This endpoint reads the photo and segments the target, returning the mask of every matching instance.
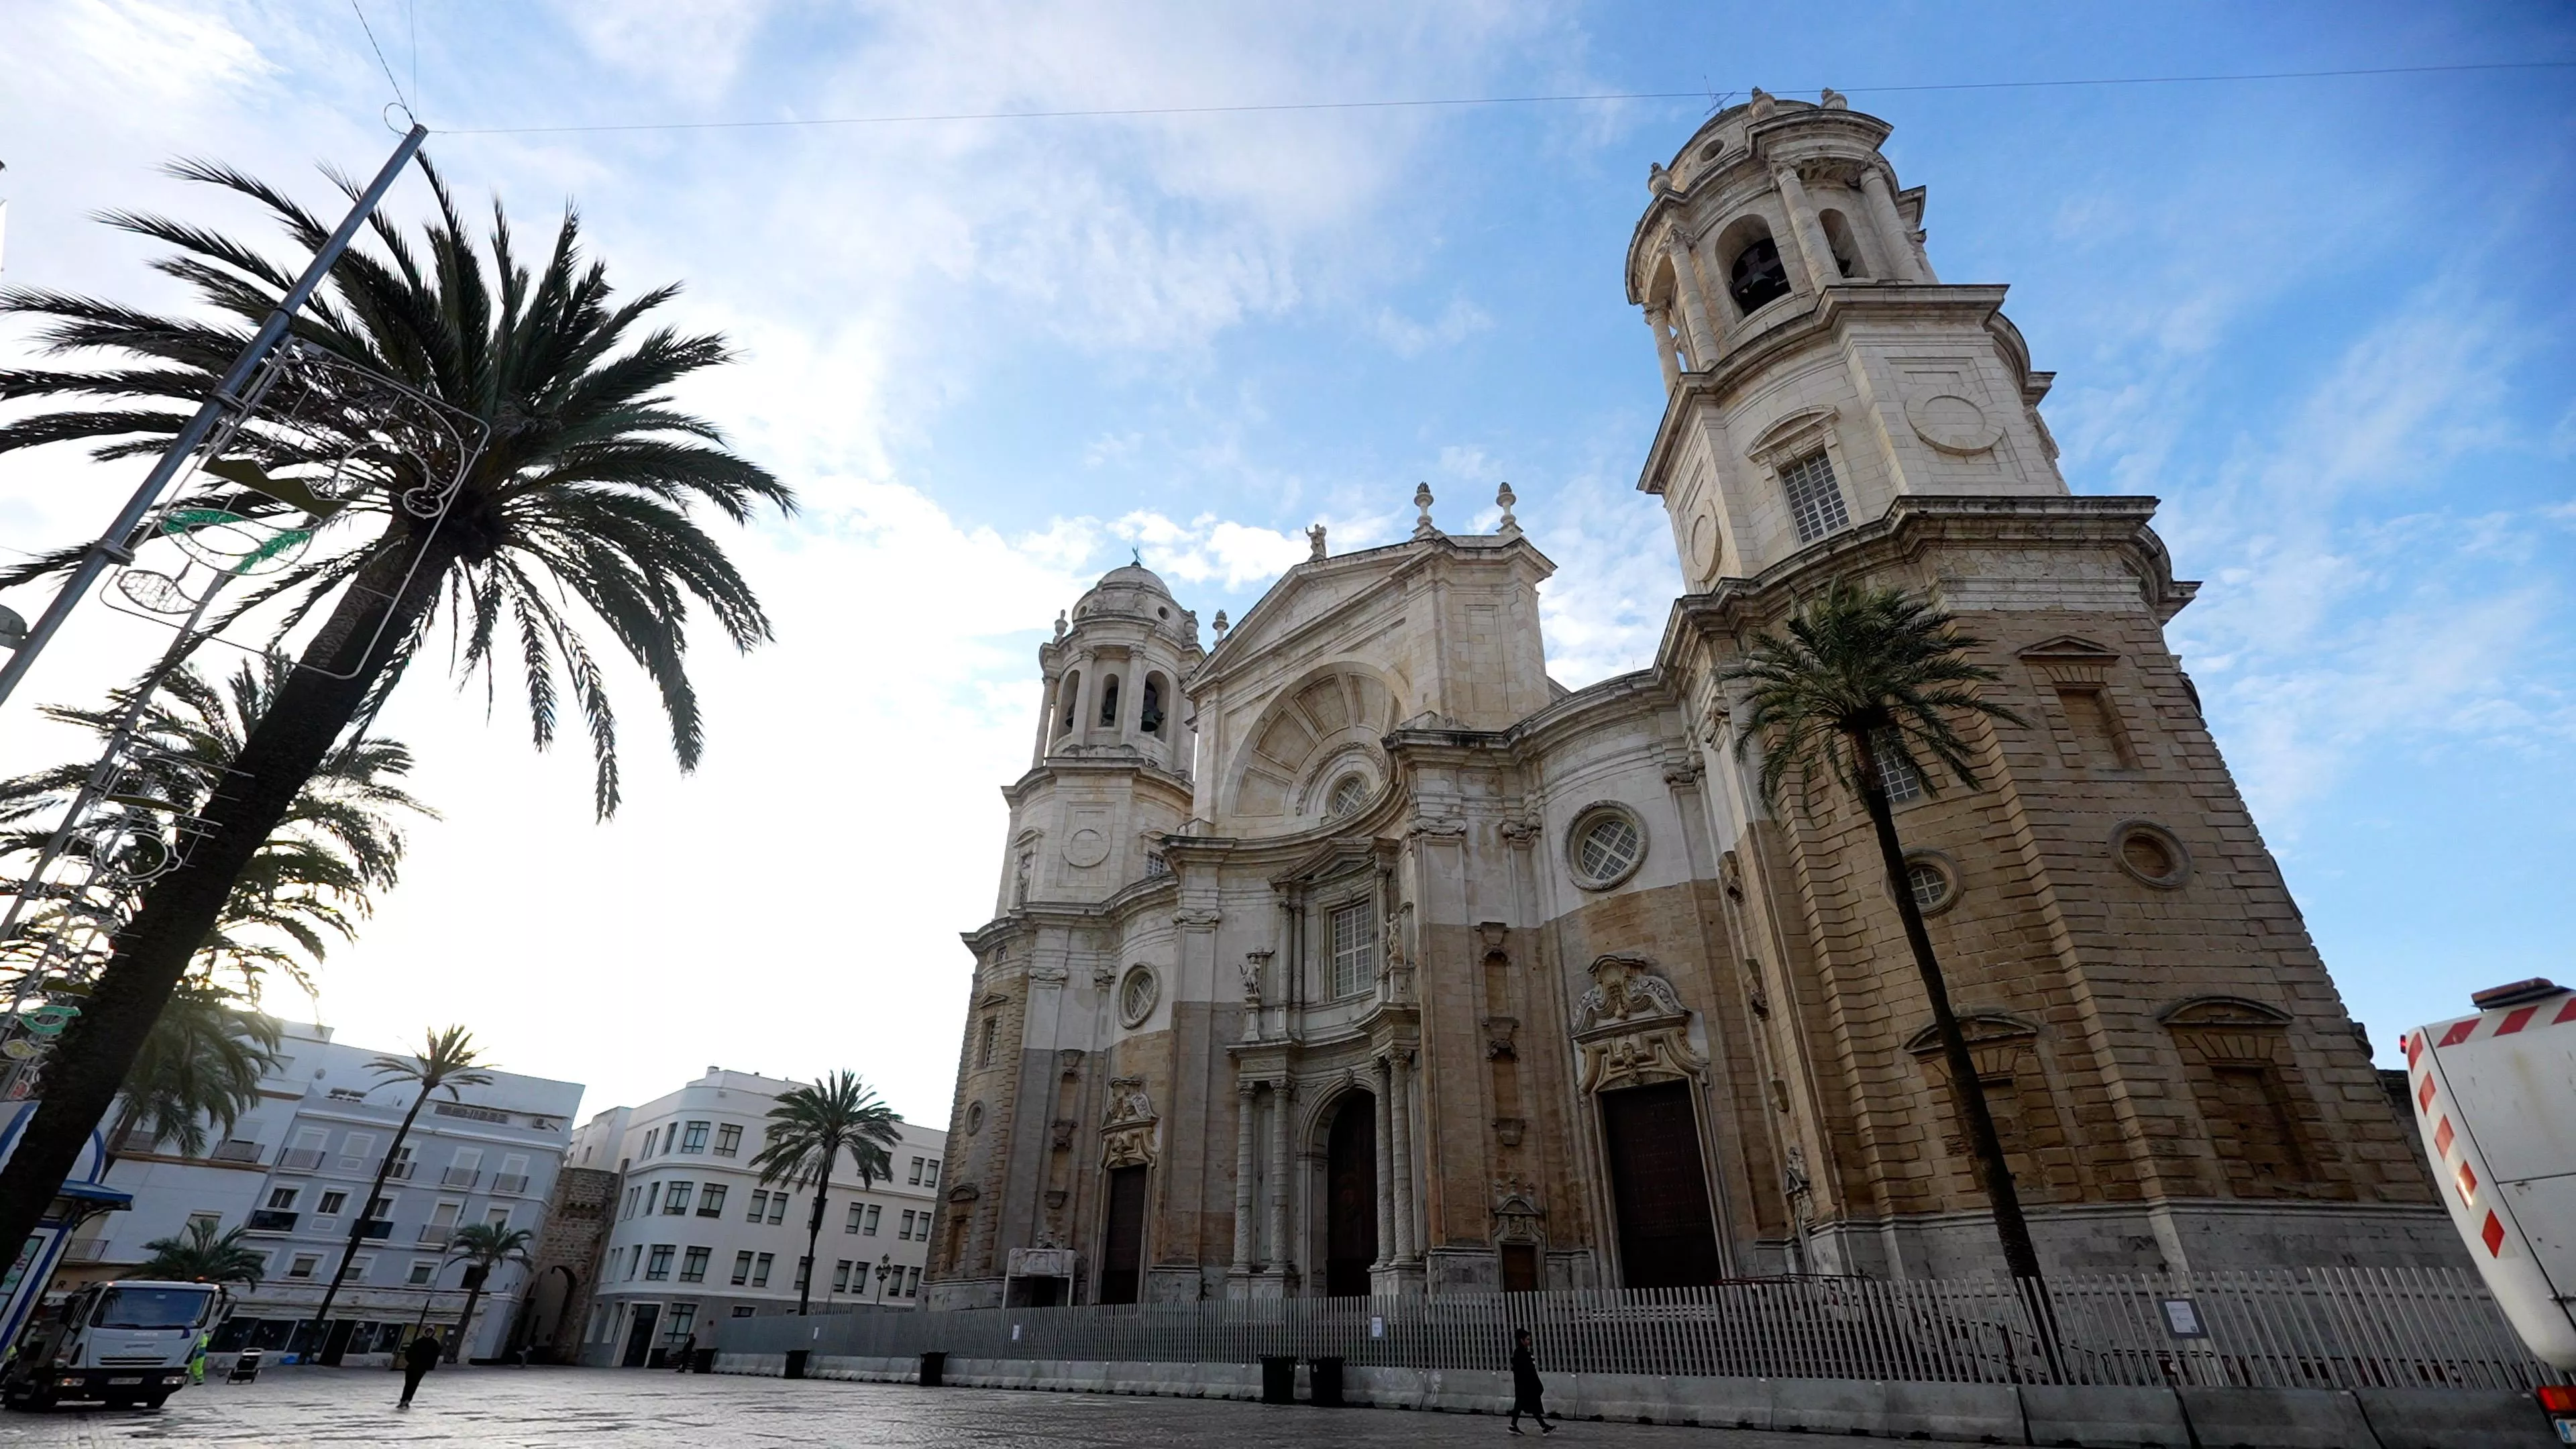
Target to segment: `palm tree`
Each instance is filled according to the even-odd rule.
[[[107,1137],[111,1152],[119,1149],[131,1132],[143,1131],[152,1145],[174,1142],[186,1156],[202,1156],[209,1140],[227,1137],[242,1115],[258,1104],[260,1080],[279,1065],[281,1032],[275,1019],[236,1007],[232,994],[212,985],[189,982],[175,990],[129,1071],[114,1128]]]
[[[1936,793],[1940,782],[1923,765],[1927,756],[1968,789],[1977,786],[1969,745],[1952,722],[1960,714],[2023,724],[2010,710],[1981,698],[1976,686],[1999,676],[1966,657],[1986,642],[1961,632],[1952,616],[1895,588],[1866,588],[1838,579],[1787,624],[1786,634],[1760,633],[1720,678],[1749,685],[1735,745],[1739,757],[1761,748],[1761,792],[1776,810],[1783,786],[1795,775],[1802,793],[1819,782],[1837,782],[1857,795],[1873,827],[1889,896],[1895,905],[1931,1007],[1956,1110],[1972,1147],[2011,1277],[2037,1281],[2041,1270],[2003,1149],[1915,897],[1890,806],[1888,780],[1909,777]]]
[[[164,1280],[221,1284],[237,1283],[255,1289],[263,1278],[263,1256],[240,1242],[248,1227],[237,1227],[217,1235],[216,1224],[200,1219],[191,1221],[182,1235],[150,1240],[144,1246],[155,1255],[137,1268],[137,1276]]]
[[[448,1245],[448,1262],[467,1262],[466,1284],[470,1293],[456,1333],[448,1342],[446,1358],[454,1363],[471,1329],[474,1313],[492,1272],[508,1263],[527,1264],[530,1260],[528,1246],[534,1234],[528,1229],[512,1229],[501,1223],[470,1224],[458,1229]]]
[[[293,328],[303,345],[393,379],[489,426],[488,444],[471,454],[385,412],[383,391],[316,370],[295,430],[254,419],[172,504],[313,529],[302,554],[278,558],[227,616],[276,600],[279,647],[290,627],[304,639],[297,662],[232,761],[234,786],[206,803],[205,828],[183,864],[153,880],[49,1064],[45,1093],[0,1176],[0,1243],[29,1234],[112,1099],[159,1010],[218,921],[245,871],[355,720],[371,716],[444,620],[456,669],[487,684],[506,661],[522,679],[536,746],[551,745],[567,687],[595,755],[594,811],[609,816],[619,798],[614,710],[584,625],[601,626],[652,681],[683,771],[701,758],[704,726],[684,661],[693,611],[703,608],[737,650],[769,638],[771,627],[752,590],[701,523],[707,508],[740,525],[766,505],[792,511],[792,491],[727,448],[715,426],[669,405],[672,384],[732,357],[722,337],[638,326],[676,287],[615,299],[601,264],[582,257],[577,217],[567,210],[540,265],[527,266],[499,208],[480,250],[443,182],[423,158],[438,214],[417,241],[379,213],[369,247],[351,247]],[[53,351],[114,353],[126,364],[98,370],[0,368],[0,400],[63,400],[60,411],[24,411],[0,427],[0,452],[84,440],[105,460],[141,456],[164,448],[293,281],[256,247],[175,219],[119,212],[108,222],[177,249],[159,268],[195,291],[217,319],[160,316],[97,299],[32,289],[0,292],[0,311],[45,319],[36,335]],[[317,250],[331,228],[283,192],[227,167],[192,161],[173,171],[262,204],[303,252]],[[0,589],[71,568],[82,550],[64,548],[0,571]],[[287,499],[329,493],[328,518]]]
[[[406,744],[362,732],[333,747],[238,879],[194,961],[192,978],[222,981],[257,1003],[266,969],[281,968],[309,997],[330,936],[352,940],[358,921],[372,911],[372,893],[396,886],[406,841],[393,816],[402,810],[437,819],[437,812],[400,788],[415,762]],[[240,665],[220,686],[189,664],[164,675],[136,727],[136,737],[150,747],[122,788],[194,812],[274,702],[293,666],[288,661],[267,657]],[[0,781],[0,826],[0,859],[36,857],[93,769],[84,760]],[[115,691],[101,709],[48,706],[41,713],[104,738],[113,732],[133,699],[131,688]],[[0,889],[15,889],[24,882],[0,879]]]
[[[769,1114],[764,1145],[750,1162],[763,1183],[816,1189],[809,1221],[808,1247],[799,1276],[799,1315],[807,1314],[819,1232],[824,1220],[831,1174],[846,1153],[860,1174],[863,1193],[878,1177],[891,1177],[890,1147],[900,1141],[900,1118],[851,1072],[847,1069],[781,1094]]]
[[[401,1151],[421,1109],[435,1092],[444,1090],[452,1101],[461,1100],[460,1087],[489,1084],[493,1078],[479,1067],[486,1066],[463,1026],[453,1026],[426,1034],[423,1051],[411,1057],[379,1055],[366,1068],[380,1078],[379,1087],[405,1081],[418,1089],[378,1168],[362,1208],[355,1214],[343,1253],[313,1321],[316,1344],[326,1343],[328,1317],[386,1182],[400,1158]]]

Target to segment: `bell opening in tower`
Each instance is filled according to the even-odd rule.
[[[1605,1151],[1610,1171],[1624,1287],[1650,1289],[1710,1285],[1723,1278],[1723,1265],[1714,1233],[1699,1132],[1687,1082],[1675,1081],[1602,1093],[1599,1098]]]
[[[1730,270],[1729,295],[1742,313],[1749,314],[1770,302],[1788,294],[1790,290],[1786,269],[1775,241],[1766,235],[1751,242],[1735,257]]]
[[[1370,1270],[1378,1255],[1375,1156],[1375,1099],[1365,1092],[1352,1092],[1334,1117],[1328,1136],[1326,1171],[1326,1213],[1325,1294],[1332,1297],[1365,1296],[1371,1291]]]

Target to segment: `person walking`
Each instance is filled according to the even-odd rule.
[[[1515,1435],[1523,1434],[1518,1421],[1523,1412],[1531,1415],[1537,1422],[1543,1435],[1553,1433],[1556,1426],[1548,1421],[1543,1408],[1543,1386],[1534,1362],[1532,1333],[1524,1328],[1515,1331],[1515,1342],[1511,1358],[1514,1399],[1507,1427]]]
[[[689,1373],[693,1369],[697,1346],[696,1334],[690,1333],[681,1346],[677,1357],[676,1372]]]
[[[404,1385],[398,1408],[410,1408],[421,1380],[439,1364],[444,1348],[434,1331],[423,1331],[404,1348],[402,1355]]]

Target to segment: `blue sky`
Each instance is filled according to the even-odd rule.
[[[783,637],[745,662],[707,658],[712,757],[685,782],[657,761],[642,694],[628,688],[631,803],[613,826],[588,824],[584,763],[529,754],[520,727],[423,681],[387,717],[429,755],[421,789],[448,817],[418,830],[410,880],[325,975],[322,1017],[370,1044],[463,1018],[515,1069],[590,1082],[592,1108],[652,1095],[710,1062],[798,1075],[856,1065],[916,1118],[944,1118],[966,963],[954,935],[988,915],[1000,865],[1000,785],[1026,764],[1035,642],[1089,578],[1139,548],[1203,617],[1246,606],[1324,520],[1338,548],[1395,537],[1423,480],[1451,527],[1474,524],[1507,478],[1526,528],[1562,567],[1545,598],[1554,672],[1573,685],[1645,662],[1679,580],[1659,510],[1632,485],[1662,399],[1652,347],[1618,280],[1649,162],[1667,159],[1720,94],[1833,85],[1898,128],[1887,149],[1907,183],[1929,186],[1929,251],[1946,280],[2009,282],[2008,310],[2059,382],[2045,409],[2078,492],[2154,493],[2179,572],[2207,583],[2171,635],[2348,1001],[2382,1046],[2496,980],[2568,972],[2576,892],[2547,882],[2572,847],[2576,394],[2564,268],[2576,155],[2576,70],[2525,70],[2201,84],[1954,90],[1873,87],[2576,59],[2576,19],[2556,6],[1767,7],[1463,3],[1389,6],[578,4],[363,1],[455,187],[538,227],[569,197],[624,285],[686,280],[681,317],[734,335],[747,359],[689,397],[806,493],[808,513],[743,541]],[[391,89],[347,5],[38,0],[16,7],[0,107],[8,282],[163,301],[142,249],[82,219],[108,205],[247,219],[150,173],[173,154],[216,154],[322,197],[311,161],[372,168]],[[1693,92],[1670,101],[779,128],[463,134],[467,129],[1608,92]],[[0,548],[57,542],[95,528],[131,478],[60,453],[0,459]],[[70,699],[130,671],[151,641],[92,609],[31,688]],[[0,767],[16,769],[65,747],[15,709],[0,718]]]

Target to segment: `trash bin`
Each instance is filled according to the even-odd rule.
[[[1344,1359],[1337,1356],[1320,1356],[1310,1359],[1310,1404],[1319,1407],[1342,1407],[1345,1403],[1343,1395],[1343,1377]]]
[[[1262,1380],[1261,1403],[1286,1404],[1295,1402],[1296,1369],[1297,1361],[1294,1356],[1263,1356],[1261,1360]]]
[[[943,1387],[946,1352],[925,1352],[920,1355],[918,1382],[923,1387]]]
[[[227,1382],[235,1384],[250,1383],[256,1381],[262,1365],[263,1350],[254,1348],[241,1351],[227,1378]]]
[[[690,1372],[703,1375],[713,1373],[717,1349],[710,1347],[696,1349],[692,1352],[689,1367]]]
[[[796,1349],[785,1352],[785,1360],[784,1377],[788,1379],[802,1379],[806,1377],[806,1368],[811,1349]]]

